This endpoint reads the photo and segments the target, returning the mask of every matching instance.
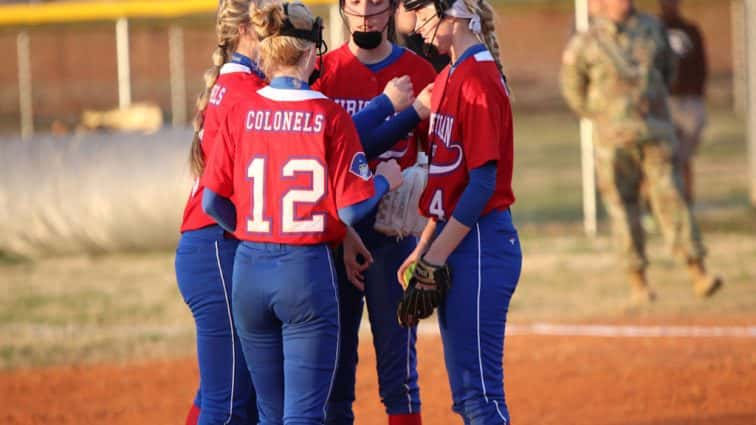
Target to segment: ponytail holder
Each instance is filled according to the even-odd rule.
[[[468,26],[471,31],[475,34],[482,34],[481,19],[477,14],[473,14],[472,18],[471,18]]]

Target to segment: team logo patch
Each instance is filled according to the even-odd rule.
[[[372,175],[372,173],[369,167],[367,159],[363,152],[357,152],[354,156],[351,162],[350,170],[349,171],[353,174],[365,180],[369,180]]]

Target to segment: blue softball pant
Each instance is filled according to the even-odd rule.
[[[235,328],[231,310],[232,300],[232,270],[238,241],[224,236],[224,230],[218,226],[209,226],[201,229],[184,232],[181,236],[176,252],[175,267],[179,291],[191,311],[195,321],[197,349],[200,377],[200,386],[194,403],[201,408],[198,424],[252,424],[257,422],[257,413],[255,405],[255,395]]]
[[[237,328],[252,379],[255,385],[261,425],[307,425],[324,423],[328,396],[333,386],[339,343],[339,314],[336,275],[331,250],[325,245],[306,245],[302,246],[262,243],[242,242],[239,246],[234,265],[233,310]]]
[[[407,329],[399,325],[396,316],[396,310],[404,289],[396,279],[396,271],[416,246],[416,238],[410,237],[399,240],[394,237],[388,237],[372,229],[374,217],[360,221],[355,227],[375,260],[365,273],[365,292],[358,291],[347,279],[342,256],[338,255],[336,260],[339,286],[341,319],[341,349],[337,370],[335,387],[329,400],[327,420],[327,425],[350,425],[354,423],[352,405],[355,399],[355,385],[358,354],[359,331],[364,307],[366,301],[376,357],[380,398],[389,415],[420,413],[420,400],[416,362],[416,328]]]
[[[510,419],[505,399],[503,379],[503,354],[506,319],[510,301],[518,283],[522,264],[522,254],[518,235],[512,221],[511,213],[507,210],[492,212],[480,218],[447,260],[452,272],[452,287],[438,309],[440,331],[443,343],[445,360],[453,398],[453,410],[463,417],[465,425],[508,425]],[[437,236],[443,227],[443,223],[439,223],[436,230]]]

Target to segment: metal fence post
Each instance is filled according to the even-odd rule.
[[[593,130],[593,126],[591,121],[587,119],[580,119],[580,133],[582,176],[583,214],[584,229],[588,237],[595,237],[597,233],[597,211],[594,149],[592,140]],[[587,31],[589,27],[589,13],[587,0],[575,0],[575,18],[576,30],[579,32]]]
[[[180,126],[186,123],[187,117],[187,111],[186,106],[187,98],[184,55],[184,35],[182,27],[174,24],[169,27],[169,56],[172,122],[173,126]]]
[[[751,205],[756,206],[756,0],[746,0],[746,3],[744,19],[746,32],[745,43],[745,57],[747,81],[746,107],[747,119],[747,134],[749,158],[750,192]]]
[[[30,138],[33,134],[34,130],[33,111],[32,83],[30,49],[30,37],[26,31],[21,31],[17,37],[18,74],[19,90],[20,124],[21,137],[25,140]]]
[[[131,105],[130,61],[128,20],[125,18],[121,18],[116,21],[115,29],[116,33],[116,51],[117,59],[118,81],[119,108],[125,108]]]

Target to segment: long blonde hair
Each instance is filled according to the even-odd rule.
[[[268,4],[255,11],[252,16],[252,24],[259,40],[258,51],[261,68],[266,75],[271,76],[277,68],[296,66],[306,52],[314,46],[314,42],[295,37],[281,34],[286,18],[298,30],[312,30],[315,20],[309,9],[302,2],[296,1],[287,4],[286,13],[282,4],[274,3]]]
[[[192,172],[197,178],[201,175],[205,165],[204,157],[202,153],[200,136],[204,123],[204,114],[208,104],[212,89],[216,82],[221,68],[231,57],[238,46],[242,27],[250,24],[250,8],[254,6],[254,1],[248,0],[221,0],[216,17],[216,46],[211,56],[213,65],[203,74],[204,86],[196,101],[196,110],[193,120],[194,134],[190,154],[190,163]]]
[[[470,12],[479,15],[481,22],[481,32],[482,40],[493,57],[502,76],[504,73],[500,58],[499,44],[497,39],[495,25],[495,14],[493,8],[487,0],[463,0]]]

